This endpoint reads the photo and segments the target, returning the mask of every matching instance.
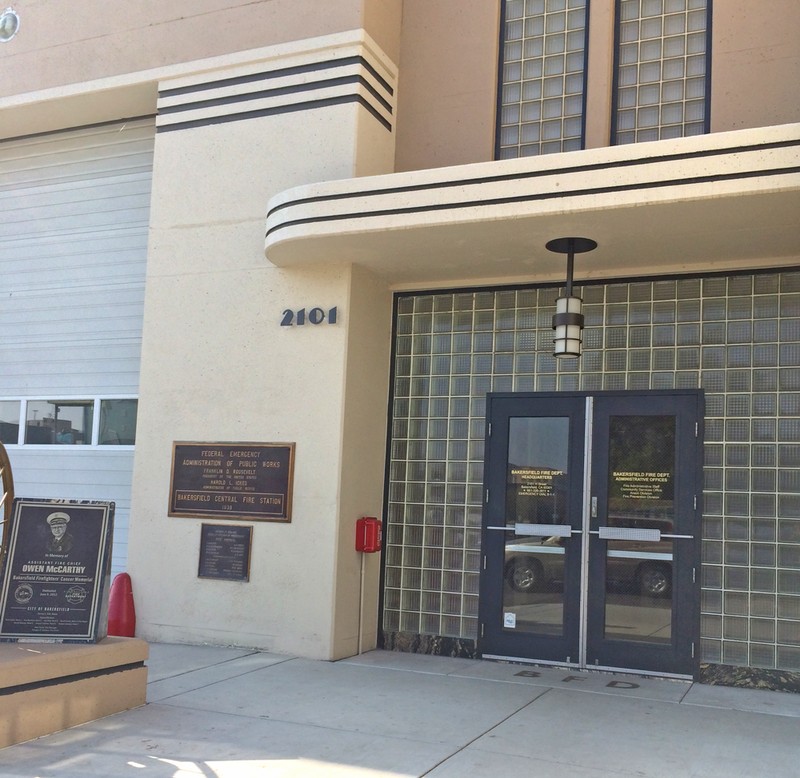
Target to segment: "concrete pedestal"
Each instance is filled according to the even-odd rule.
[[[58,731],[144,704],[146,697],[148,644],[142,640],[131,638],[109,637],[96,644],[82,645],[28,643],[0,644],[0,748]]]

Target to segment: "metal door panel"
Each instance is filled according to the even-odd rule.
[[[594,393],[490,394],[487,398],[487,452],[479,647],[483,654],[581,666],[611,667],[667,674],[692,675],[695,665],[693,644],[698,631],[698,586],[694,576],[699,544],[697,497],[701,488],[702,393],[691,391],[637,393],[615,392]]]

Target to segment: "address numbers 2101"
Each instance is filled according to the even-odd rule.
[[[338,316],[338,308],[335,306],[326,311],[319,307],[315,307],[308,310],[304,308],[296,310],[292,309],[285,309],[282,313],[282,318],[280,324],[281,327],[298,326],[302,326],[306,324],[319,325],[324,323],[331,324],[336,324]]]

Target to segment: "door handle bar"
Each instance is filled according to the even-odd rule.
[[[663,538],[672,539],[694,539],[694,535],[663,533],[656,529],[646,529],[602,526],[595,530],[590,530],[589,534],[598,535],[600,539],[611,540],[627,540],[649,542],[660,542]]]
[[[518,522],[513,525],[507,526],[490,526],[486,529],[493,530],[498,530],[508,532],[513,532],[517,535],[531,535],[551,537],[568,537],[572,534],[581,534],[581,529],[574,529],[571,525],[557,524],[540,524],[522,523]]]
[[[629,528],[607,527],[601,527],[596,530],[590,530],[588,534],[599,536],[599,539],[612,540],[625,540],[645,542],[658,542],[664,539],[694,539],[695,535],[682,534],[662,533],[658,530]],[[569,525],[516,523],[514,525],[500,526],[489,526],[485,529],[497,531],[512,532],[516,535],[531,535],[553,537],[568,537],[573,534],[581,534],[581,530],[573,528]]]

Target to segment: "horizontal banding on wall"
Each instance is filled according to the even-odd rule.
[[[332,186],[319,186],[319,195],[301,196],[271,205],[268,213],[267,236],[295,225],[394,215],[477,208],[588,195],[613,193],[791,174],[800,172],[796,157],[800,139],[785,142],[693,153],[586,164],[579,163],[557,168],[483,176],[477,171],[474,176],[432,182],[404,183],[402,174],[396,175],[397,185],[368,189],[364,178],[350,183],[355,185],[351,191],[343,191],[342,181]],[[775,152],[785,151],[789,158],[776,158]]]
[[[555,235],[587,234],[600,248],[578,266],[577,273],[625,275],[647,267],[656,272],[681,271],[753,263],[787,264],[800,253],[800,236],[793,228],[800,203],[800,124],[476,164],[304,185],[279,193],[269,202],[264,253],[271,263],[282,268],[322,262],[354,261],[386,277],[392,284],[437,284],[489,278],[561,278],[562,260],[548,255],[543,246]]]
[[[209,125],[349,103],[359,103],[388,130],[392,130],[395,92],[391,77],[362,53],[351,56],[327,59],[281,67],[277,66],[213,79],[207,75],[195,82],[159,91],[157,126],[159,132]]]

